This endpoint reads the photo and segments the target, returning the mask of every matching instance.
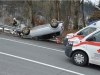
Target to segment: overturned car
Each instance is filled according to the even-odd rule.
[[[52,18],[51,23],[46,24],[37,26],[32,28],[29,28],[25,26],[24,25],[20,31],[18,30],[20,29],[16,30],[19,34],[19,31],[22,35],[20,36],[23,38],[31,38],[36,37],[44,39],[50,39],[61,35],[64,29],[63,24],[63,22],[60,22],[55,19],[53,19]]]

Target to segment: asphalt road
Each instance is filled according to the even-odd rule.
[[[36,41],[32,39],[23,39],[19,37],[9,36],[11,35],[0,34],[0,65],[0,75],[100,75],[100,66],[92,65],[87,66],[85,67],[81,67],[74,65],[73,64],[71,60],[67,57],[66,57],[64,53],[65,47],[63,45],[54,43],[55,42],[41,41]]]

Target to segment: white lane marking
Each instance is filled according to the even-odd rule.
[[[47,49],[54,50],[52,51],[64,52],[64,51],[59,50],[55,49],[42,46],[34,45],[36,44],[31,44],[23,42],[13,40],[9,39],[3,38],[0,37],[0,39],[6,40],[9,41],[16,42],[22,44],[33,46],[42,48]]]
[[[0,52],[0,54],[12,57],[16,58],[27,61],[38,64],[42,65],[53,68],[67,72],[68,72],[79,75],[86,75],[78,72],[77,72],[66,69],[55,66],[48,64],[40,62],[33,60],[21,57],[10,54],[6,53]]]

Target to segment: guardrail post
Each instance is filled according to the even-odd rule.
[[[1,28],[3,28],[2,31],[3,33],[4,31],[4,27]]]

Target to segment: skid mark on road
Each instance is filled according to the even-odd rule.
[[[0,37],[0,39],[8,41],[10,41],[22,44],[26,45],[33,46],[41,48],[47,49],[59,52],[65,52],[57,49],[55,49],[42,46],[34,45],[36,44],[31,44],[23,42],[13,40],[9,39],[3,38]]]
[[[62,68],[52,65],[44,63],[37,61],[25,58],[18,56],[13,55],[11,54],[0,52],[0,54],[8,56],[15,58],[16,58],[27,61],[38,64],[49,67],[60,70],[71,73],[79,75],[86,75],[78,72],[77,72],[66,69]]]

